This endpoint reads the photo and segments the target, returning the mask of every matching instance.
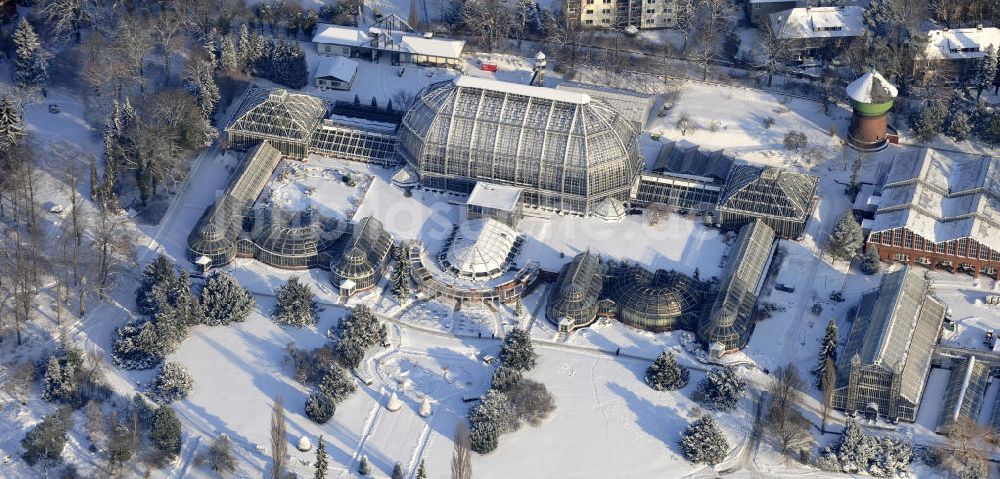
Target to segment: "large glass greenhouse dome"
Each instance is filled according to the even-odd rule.
[[[609,281],[610,295],[617,308],[617,319],[632,326],[653,331],[664,331],[680,329],[693,329],[701,310],[703,298],[703,292],[698,282],[680,272],[663,270],[652,272],[638,266],[622,266],[617,269]]]
[[[627,201],[630,188],[643,163],[638,151],[637,140],[639,133],[631,121],[608,105],[585,94],[470,77],[461,77],[456,80],[436,83],[425,89],[405,116],[400,131],[400,154],[417,172],[423,185],[429,188],[469,193],[478,179],[522,187],[524,204],[528,206],[587,215],[605,198]]]

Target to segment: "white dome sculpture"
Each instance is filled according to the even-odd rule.
[[[395,412],[402,408],[403,404],[395,392],[393,392],[390,397],[387,403],[386,408],[391,412]]]
[[[307,436],[301,436],[296,446],[298,450],[304,452],[308,451],[312,449],[312,444],[310,440]]]
[[[419,414],[422,417],[428,417],[432,412],[432,408],[428,396],[425,394],[420,405]]]

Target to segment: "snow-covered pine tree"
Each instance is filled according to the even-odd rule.
[[[335,413],[336,409],[336,405],[327,394],[318,391],[310,394],[305,404],[305,413],[310,419],[319,424],[325,424]]]
[[[21,141],[25,134],[22,112],[11,100],[6,94],[0,100],[0,150],[5,152],[11,150],[22,142]]]
[[[156,449],[163,453],[168,458],[173,458],[179,455],[182,443],[181,436],[181,424],[173,409],[168,406],[162,406],[155,411],[149,435],[150,441]]]
[[[989,469],[983,461],[977,458],[971,458],[958,475],[958,479],[988,479],[990,475]]]
[[[864,432],[856,419],[848,418],[839,442],[835,448],[838,460],[843,472],[852,473],[867,471],[869,463],[876,457],[880,449],[878,440]]]
[[[404,472],[402,466],[399,462],[396,462],[393,467],[392,473],[391,475],[391,479],[404,479]]]
[[[309,286],[299,281],[298,277],[293,277],[276,291],[276,306],[272,318],[277,324],[296,326],[300,327],[315,324],[317,319],[318,311],[317,303]]]
[[[428,479],[427,472],[426,474],[425,464],[423,459],[421,459],[416,474],[416,479]]]
[[[705,414],[688,426],[684,432],[680,443],[683,454],[691,462],[713,465],[717,464],[723,460],[729,451],[729,444],[724,433],[715,422],[710,414]]]
[[[983,54],[979,61],[979,71],[976,84],[977,94],[976,98],[978,102],[983,90],[989,87],[992,83],[998,72],[998,53],[994,45],[989,44]]]
[[[472,451],[481,454],[486,454],[496,449],[498,445],[500,433],[496,425],[486,422],[481,422],[472,424],[469,436]]]
[[[231,35],[224,35],[220,41],[218,61],[218,68],[224,72],[229,73],[234,73],[241,70],[241,60],[235,46]]]
[[[931,140],[937,134],[941,132],[947,118],[948,110],[946,106],[940,101],[930,101],[929,103],[910,117],[910,125],[920,140],[926,142]]]
[[[747,382],[735,374],[734,370],[728,367],[714,370],[708,373],[704,379],[700,382],[693,396],[694,400],[710,410],[730,411],[735,410],[747,387]]]
[[[156,328],[152,321],[146,320],[135,323],[129,323],[116,329],[112,355],[114,364],[124,369],[137,370],[149,369],[160,363],[162,358],[159,354],[160,344]]]
[[[179,272],[171,300],[173,306],[180,316],[180,320],[187,326],[205,323],[204,310],[198,298],[194,296],[188,274],[184,272]],[[181,341],[185,338],[181,337]]]
[[[145,315],[151,315],[155,314],[163,298],[156,298],[157,292],[169,296],[176,287],[177,279],[177,271],[172,261],[161,253],[154,261],[146,265],[141,277],[139,286],[136,291],[136,304],[140,312]]]
[[[516,429],[518,422],[507,397],[502,393],[493,389],[489,389],[483,395],[479,403],[470,410],[469,417],[473,430],[482,425],[488,425],[494,429],[498,435],[510,432]],[[474,443],[473,448],[476,451]]]
[[[49,357],[43,378],[43,384],[42,399],[48,401],[61,401],[73,384],[66,382],[66,375],[64,375],[59,359],[55,353]]]
[[[841,259],[852,259],[857,253],[858,249],[862,246],[864,238],[862,229],[860,225],[854,217],[852,212],[848,211],[842,215],[837,224],[829,239],[829,246],[831,254],[836,258]]]
[[[351,376],[342,368],[336,365],[331,365],[327,370],[320,382],[319,387],[319,391],[329,397],[334,404],[339,404],[348,398],[357,388]]]
[[[188,67],[186,73],[185,83],[187,90],[195,96],[197,104],[204,118],[210,122],[215,111],[216,106],[220,98],[220,92],[213,75],[213,63],[195,60],[191,62]]]
[[[952,114],[947,126],[947,135],[956,141],[965,141],[972,135],[972,125],[968,114],[963,111],[957,111]]]
[[[29,464],[33,466],[40,461],[48,461],[59,462],[66,443],[66,434],[73,427],[72,408],[64,406],[52,413],[45,416],[40,423],[27,433],[21,441],[21,445],[25,450],[21,457]]]
[[[26,18],[22,17],[15,30],[13,37],[15,48],[15,83],[22,86],[43,86],[48,80],[48,65],[49,55],[42,46],[39,38]]]
[[[370,475],[370,467],[366,456],[362,456],[359,462],[358,470],[358,474],[363,477]]]
[[[686,386],[689,380],[689,373],[688,369],[677,364],[676,359],[673,353],[669,351],[663,351],[653,363],[648,368],[646,374],[646,382],[654,389],[658,391],[671,391],[680,389]]]
[[[395,300],[401,304],[411,295],[409,280],[410,282],[410,265],[405,245],[400,245],[394,249],[395,264],[391,276],[392,283],[393,283],[391,292]]]
[[[388,333],[385,325],[380,322],[371,309],[364,305],[360,305],[353,308],[348,316],[340,321],[336,327],[331,329],[329,336],[336,338],[335,351],[347,367],[354,368],[359,366],[367,350],[375,345],[384,343],[387,339]]]
[[[515,327],[506,335],[500,349],[499,358],[504,365],[523,371],[528,371],[534,368],[537,363],[537,354],[534,352],[529,333],[523,329]]]
[[[859,267],[862,272],[867,275],[872,275],[878,273],[881,268],[881,261],[877,246],[873,244],[868,244],[865,249]]]
[[[241,286],[234,276],[224,272],[218,271],[210,276],[201,292],[201,303],[205,312],[205,324],[213,326],[220,325],[226,325],[236,322],[244,322],[256,306],[256,301],[248,289]]]
[[[522,375],[520,370],[504,364],[501,364],[493,373],[491,379],[491,388],[499,391],[504,392],[509,390],[521,382],[522,378]]]
[[[326,450],[325,442],[322,433],[318,440],[316,452],[316,459],[313,465],[315,470],[314,479],[325,479],[329,465]]]
[[[186,398],[193,387],[194,381],[187,369],[182,364],[175,362],[167,362],[161,368],[157,375],[153,386],[155,399],[161,403],[166,404],[182,399]]]
[[[259,52],[256,44],[246,24],[242,24],[239,29],[238,36],[236,43],[237,57],[240,70],[247,71],[253,67],[259,57]]]
[[[868,467],[867,472],[876,477],[905,477],[909,475],[909,465],[913,457],[913,447],[907,440],[894,436],[884,436],[879,443],[879,449],[873,461]]]
[[[832,360],[836,364],[837,356],[837,350],[839,335],[838,328],[835,320],[831,319],[828,323],[824,336],[821,341],[817,362],[812,371],[815,378],[815,384],[817,388],[821,388],[821,382],[828,366],[828,360]]]

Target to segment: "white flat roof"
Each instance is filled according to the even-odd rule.
[[[317,68],[315,76],[318,78],[323,77],[331,77],[341,81],[349,82],[354,78],[359,63],[345,57],[338,56],[332,57],[322,57]]]
[[[981,58],[988,46],[993,45],[996,49],[1000,44],[1000,28],[992,27],[980,28],[968,28],[941,30],[928,30],[928,37],[929,41],[924,54],[929,59],[950,59]]]
[[[359,46],[370,41],[370,37],[364,32],[356,28],[344,26],[324,24],[319,24],[313,37],[311,42],[318,43],[325,43],[349,46]]]
[[[422,36],[414,35],[403,35],[400,40],[401,50],[410,53],[438,57],[456,59],[460,58],[466,41],[460,40],[451,40],[432,38],[426,38]]]
[[[511,211],[515,210],[520,199],[522,189],[517,187],[501,185],[480,181],[479,180],[468,198],[467,204],[506,211]]]
[[[495,91],[536,98],[547,99],[553,101],[583,105],[590,103],[592,97],[583,93],[544,87],[539,87],[522,84],[469,76],[462,76],[454,79],[454,85],[458,87]]]

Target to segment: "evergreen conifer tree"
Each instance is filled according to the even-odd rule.
[[[877,246],[873,244],[868,244],[865,249],[860,267],[860,270],[867,275],[872,275],[878,273],[881,268],[881,261]]]
[[[227,35],[222,38],[220,42],[218,62],[218,68],[224,72],[229,73],[239,72],[241,69],[241,61],[235,46],[231,35]]]
[[[910,124],[919,139],[925,142],[930,141],[937,134],[941,132],[946,120],[948,112],[947,108],[941,101],[930,101],[925,107],[917,111],[910,119]]]
[[[963,111],[955,111],[952,115],[948,124],[947,135],[956,141],[965,141],[972,135],[972,125],[970,120],[968,114]]]
[[[234,276],[224,272],[218,271],[211,275],[201,293],[201,303],[204,309],[204,323],[208,325],[226,325],[236,322],[244,322],[256,306],[256,301],[248,289],[241,286]]]
[[[21,456],[28,464],[33,466],[41,460],[54,461],[60,461],[62,453],[66,443],[66,434],[73,426],[72,412],[71,408],[64,406],[43,418],[42,422],[37,425],[25,435],[21,442],[21,446],[26,450]]]
[[[345,365],[351,368],[358,368],[368,349],[387,340],[388,333],[385,325],[381,323],[372,311],[365,304],[353,307],[349,316],[341,320],[338,324],[328,335],[338,338],[334,349]]]
[[[318,391],[310,394],[305,405],[305,413],[310,419],[319,424],[324,424],[332,418],[336,411],[336,405],[327,394]]]
[[[42,86],[48,81],[48,65],[49,55],[42,46],[38,36],[26,18],[22,17],[15,30],[13,37],[15,48],[15,83],[22,86]]]
[[[717,464],[723,460],[728,452],[729,445],[724,433],[718,426],[711,415],[705,414],[687,427],[683,434],[680,445],[683,453],[688,460],[695,463],[703,463],[711,465]]]
[[[391,292],[393,296],[399,303],[403,303],[411,295],[409,280],[410,282],[410,266],[406,252],[406,245],[400,245],[394,249],[395,263],[391,278],[393,284]]]
[[[404,472],[402,466],[398,461],[394,465],[393,470],[391,475],[391,479],[404,479]]]
[[[989,44],[983,54],[979,61],[979,72],[976,84],[977,92],[976,100],[981,97],[982,91],[990,86],[997,75],[998,71],[998,53],[993,44]]]
[[[276,291],[276,306],[272,318],[277,324],[297,326],[301,327],[311,325],[316,323],[318,312],[317,303],[309,286],[299,281],[298,277],[293,277]]]
[[[537,354],[534,352],[529,333],[523,329],[515,327],[506,335],[500,349],[499,358],[504,365],[523,371],[528,371],[534,368],[537,363]]]
[[[728,367],[710,371],[699,384],[693,396],[694,400],[711,410],[732,411],[736,409],[739,400],[744,393],[747,387],[746,381],[736,375],[734,370]]]
[[[314,479],[325,479],[328,467],[328,460],[325,443],[323,435],[319,436],[316,452],[316,460],[314,463],[315,472]]]
[[[841,259],[851,259],[857,254],[857,250],[863,245],[863,232],[860,225],[854,217],[852,213],[848,211],[841,217],[836,226],[829,239],[831,254],[835,257]]]
[[[331,365],[319,383],[319,391],[325,395],[335,404],[339,404],[348,398],[357,388],[351,376],[342,368],[336,365]]]
[[[366,456],[362,456],[359,463],[358,470],[358,474],[363,477],[370,475],[370,467]]]
[[[145,315],[154,315],[167,300],[177,285],[177,273],[174,265],[165,255],[160,254],[155,260],[147,265],[143,272],[140,284],[136,291],[136,303],[141,313]]]
[[[416,475],[416,479],[428,479],[427,472],[426,474],[425,464],[423,459],[421,459],[421,460],[418,467]]]
[[[222,433],[211,445],[208,455],[208,466],[215,472],[221,474],[232,474],[236,468],[235,459],[232,452],[229,437]]]
[[[663,351],[658,357],[648,368],[646,374],[646,382],[654,389],[658,391],[671,391],[680,389],[686,386],[689,380],[689,370],[677,364],[676,359],[673,353],[668,351]]]
[[[828,324],[823,338],[821,342],[819,354],[816,365],[813,369],[812,372],[815,377],[815,383],[818,388],[821,387],[821,382],[828,366],[828,359],[835,363],[837,359],[838,333],[838,328],[835,320],[831,319]]]
[[[10,99],[6,94],[0,100],[0,151],[7,152],[20,145],[21,141],[25,134],[22,112]]]
[[[181,447],[181,424],[172,408],[168,406],[163,406],[155,411],[149,436],[151,442],[154,446],[158,450],[170,458],[176,457],[180,453]]]

